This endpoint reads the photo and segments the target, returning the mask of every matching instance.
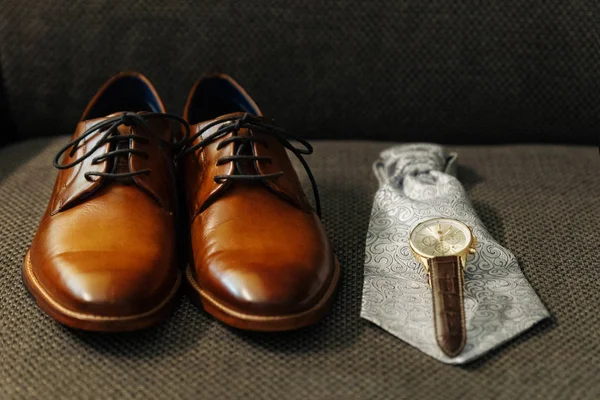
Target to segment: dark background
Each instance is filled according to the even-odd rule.
[[[461,143],[534,142],[597,143],[600,126],[600,67],[598,2],[581,0],[457,1],[443,0],[363,1],[239,1],[223,0],[181,1],[0,0],[0,62],[5,110],[17,129],[3,129],[3,140],[71,133],[87,103],[106,79],[121,70],[138,70],[154,81],[170,112],[180,113],[191,84],[205,72],[216,71],[229,73],[246,88],[266,113],[287,129],[312,138],[350,138]]]

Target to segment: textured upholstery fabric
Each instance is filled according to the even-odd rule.
[[[364,241],[376,182],[370,165],[385,144],[370,142],[315,142],[316,154],[309,159],[323,196],[324,220],[343,268],[340,289],[331,315],[318,326],[295,332],[280,334],[252,334],[238,332],[221,325],[183,297],[174,315],[162,325],[140,333],[118,334],[93,334],[64,329],[41,313],[28,296],[21,282],[21,263],[48,200],[55,176],[50,157],[67,139],[63,137],[25,142],[0,150],[0,381],[0,398],[109,399],[415,399],[596,399],[600,397],[600,335],[600,270],[598,260],[600,178],[598,150],[594,147],[530,146],[453,147],[459,154],[459,177],[468,189],[478,213],[497,240],[515,253],[527,277],[554,318],[466,367],[454,367],[441,364],[359,317],[363,271]]]
[[[527,0],[512,1],[394,0],[355,1],[213,0],[139,0],[119,1],[97,0],[0,0],[0,63],[10,111],[21,137],[71,131],[87,102],[104,81],[117,71],[138,69],[155,82],[170,111],[180,113],[190,85],[206,71],[225,71],[245,85],[267,114],[306,136],[325,138],[389,139],[406,141],[425,140],[449,143],[506,142],[510,141],[596,143],[600,124],[600,48],[597,36],[598,1],[589,0],[553,1]]]

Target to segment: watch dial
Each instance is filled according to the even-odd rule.
[[[442,218],[438,218],[422,222],[413,229],[410,240],[413,250],[422,255],[427,257],[444,256],[450,256],[458,254],[464,251],[469,245],[472,239],[472,235],[470,230],[466,225],[459,221],[452,219]]]

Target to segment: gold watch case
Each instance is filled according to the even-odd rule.
[[[460,221],[452,218],[439,217],[430,219],[422,222],[415,226],[411,232],[409,242],[411,251],[416,260],[422,264],[429,275],[429,260],[438,256],[457,256],[461,258],[461,264],[464,270],[466,263],[468,254],[474,254],[476,250],[477,239],[473,233],[472,228]],[[449,234],[456,237],[451,240],[445,237]],[[450,246],[450,242],[456,242],[456,244]]]

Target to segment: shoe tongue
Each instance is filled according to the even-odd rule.
[[[130,172],[129,161],[129,157],[125,154],[114,157],[113,160],[112,173],[126,173]],[[117,150],[126,149],[130,148],[130,141],[123,140],[116,143],[111,146],[111,150]]]
[[[119,111],[117,112],[116,112],[106,115],[105,118],[106,119],[118,116],[120,116],[128,112],[129,111]]]
[[[109,166],[111,173],[125,173],[130,172],[129,165],[129,157],[125,155],[121,155],[113,158],[112,166]],[[114,151],[119,150],[126,149],[130,148],[131,144],[131,140],[124,140],[111,143],[110,150],[108,151]],[[122,136],[131,134],[131,126],[120,125],[117,129],[120,136]],[[119,116],[125,113],[127,111],[122,111],[118,112],[112,113],[106,116],[106,119]]]
[[[203,140],[216,132],[222,125],[217,122],[223,121],[223,124],[235,124],[235,118],[241,118],[247,113],[241,112],[235,112],[233,113],[225,114],[211,120],[209,120],[199,124],[200,128],[209,124],[217,123],[216,125],[210,129],[206,130],[199,139]],[[254,162],[251,160],[245,160],[235,162],[235,167],[238,171],[239,174],[248,175],[258,175]],[[235,142],[231,155],[254,155],[253,150],[253,145],[249,142],[243,142]],[[250,130],[246,128],[242,128],[235,132],[231,132],[216,141],[219,142],[235,134],[237,136],[251,136]]]
[[[231,113],[222,115],[216,118],[202,122],[197,125],[201,128],[207,125],[219,122],[219,121],[223,121],[223,124],[227,124],[232,123],[231,119],[238,117],[241,118],[246,113],[242,112]],[[201,139],[204,139],[214,133],[217,128],[221,126],[218,123],[216,129],[209,129],[201,134]]]
[[[246,175],[257,175],[259,174],[256,168],[254,160],[242,160],[236,162],[235,166],[239,174]],[[241,141],[235,142],[235,146],[233,150],[233,155],[248,156],[253,156],[254,155],[253,145],[251,141]],[[252,133],[250,129],[246,128],[241,128],[235,132],[232,132],[232,135],[243,137],[251,137]],[[220,118],[227,119],[237,117],[241,118],[246,114],[242,112],[237,113],[231,113]]]
[[[126,173],[130,172],[129,161],[129,157],[125,154],[112,158],[112,165],[108,165],[108,172],[113,173]],[[108,152],[119,150],[128,149],[131,147],[131,140],[123,140],[111,142]],[[120,125],[116,128],[119,135],[123,136],[132,134],[132,126]],[[121,116],[122,115],[130,111],[120,111],[109,114],[102,118],[97,119],[96,122],[101,122],[107,119]]]
[[[255,162],[251,160],[242,160],[237,162],[236,163],[236,168],[240,174],[245,175],[259,175],[255,165]],[[233,153],[236,155],[252,156],[254,155],[252,142],[237,143]],[[250,136],[250,132],[246,129],[243,129],[238,132],[238,136]]]

